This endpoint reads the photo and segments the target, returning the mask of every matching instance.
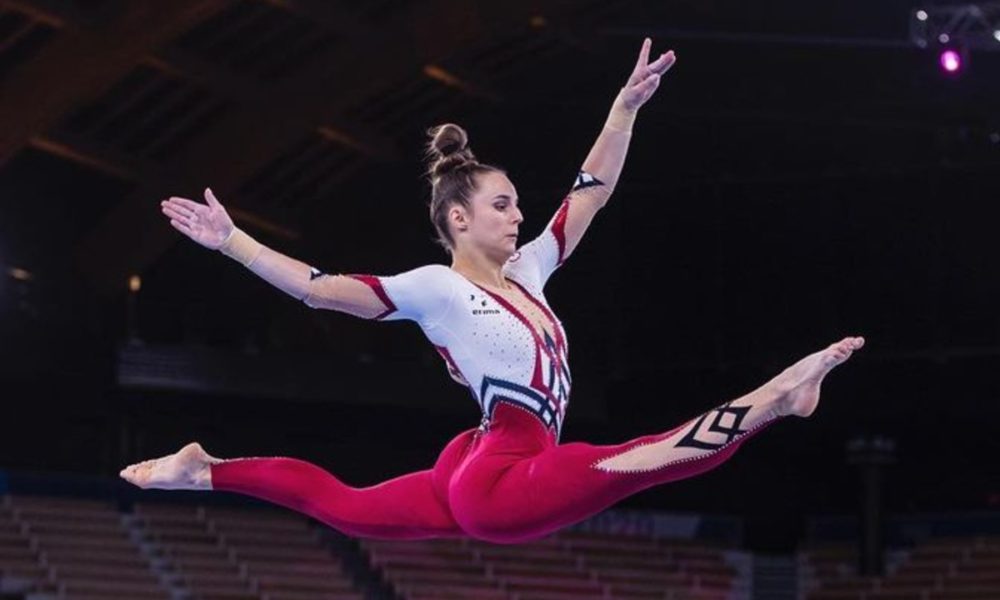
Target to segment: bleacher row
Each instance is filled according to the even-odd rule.
[[[647,537],[586,533],[567,531],[544,540],[516,546],[495,545],[469,540],[440,540],[417,542],[363,541],[363,547],[388,580],[410,600],[448,600],[454,598],[474,598],[488,600],[572,600],[605,599],[628,600],[728,600],[737,597],[735,588],[744,588],[738,597],[748,597],[746,582],[738,587],[736,570],[726,562],[720,550],[676,541],[666,542]]]
[[[139,505],[132,514],[121,514],[111,502],[4,496],[0,505],[0,591],[20,590],[33,599],[102,600],[168,600],[178,598],[209,600],[362,600],[339,562],[320,542],[306,520],[287,513],[253,510],[155,505]]]
[[[884,578],[858,576],[856,548],[851,546],[831,546],[803,551],[799,556],[799,571],[802,577],[807,600],[1000,600],[1000,537],[978,537],[955,539],[931,539],[909,550],[891,553]]]
[[[18,590],[31,600],[361,600],[365,595],[354,586],[340,559],[308,520],[283,510],[138,503],[130,513],[121,513],[111,501],[0,495],[0,594]],[[451,599],[516,600],[732,600],[749,597],[747,577],[738,575],[720,550],[685,542],[666,542],[649,537],[573,532],[565,532],[542,541],[514,546],[500,546],[468,540],[442,540],[411,542],[364,541],[362,545],[372,566],[400,597],[409,600],[447,600]]]

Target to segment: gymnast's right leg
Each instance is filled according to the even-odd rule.
[[[435,489],[433,471],[429,470],[408,474],[367,488],[352,488],[316,465],[292,458],[246,458],[223,460],[210,456],[198,443],[190,443],[175,454],[129,466],[121,471],[122,478],[142,488],[228,491],[256,497],[305,514],[351,536],[388,539],[414,539],[462,536],[462,531]]]
[[[545,446],[535,450],[518,438],[533,439],[522,431],[530,424],[540,432],[542,424],[526,411],[501,401],[495,409],[493,429],[483,439],[487,451],[477,453],[454,475],[449,488],[449,508],[469,536],[498,543],[517,543],[537,539],[589,517],[623,499],[649,487],[692,477],[714,468],[730,458],[745,440],[776,420],[786,416],[808,416],[816,409],[824,376],[863,346],[863,338],[846,338],[800,360],[761,387],[666,432],[642,437],[615,446],[598,446],[579,442]],[[520,446],[529,448],[522,455],[517,450]]]

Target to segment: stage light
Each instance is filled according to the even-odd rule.
[[[947,73],[956,73],[962,69],[962,60],[960,54],[956,51],[952,49],[945,49],[940,56],[940,65]]]
[[[926,11],[922,10],[918,10],[917,12],[916,10],[916,18],[920,21],[926,21],[928,18],[928,14]]]
[[[9,276],[14,279],[21,281],[28,281],[33,278],[32,274],[28,271],[24,269],[16,267],[11,267],[8,271]]]
[[[994,38],[999,42],[1000,42],[1000,29],[996,29],[993,33]]]

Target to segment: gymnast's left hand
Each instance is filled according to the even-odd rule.
[[[661,78],[673,65],[676,61],[676,56],[672,50],[663,53],[654,61],[650,63],[649,58],[652,42],[650,38],[645,38],[635,66],[626,84],[620,94],[620,98],[626,110],[636,111],[651,98],[659,86]]]

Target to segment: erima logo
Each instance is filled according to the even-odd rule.
[[[484,309],[473,309],[472,312],[473,315],[480,315],[499,314],[502,312],[497,309]],[[485,307],[488,303],[486,299],[480,300],[481,306]],[[476,296],[471,294],[470,295],[470,302],[476,302]]]

